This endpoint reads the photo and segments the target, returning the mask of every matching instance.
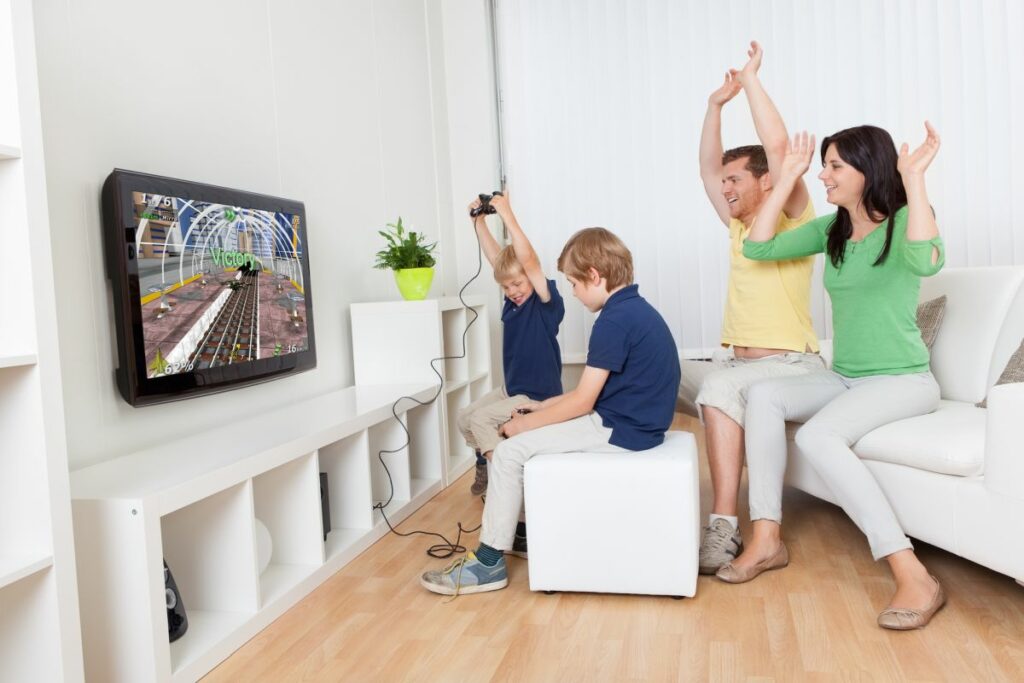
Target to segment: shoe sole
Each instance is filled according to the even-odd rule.
[[[458,594],[461,595],[488,592],[502,589],[508,586],[508,578],[480,585],[461,586],[458,590]],[[423,587],[432,592],[438,594],[451,596],[456,595],[456,589],[430,583],[421,578],[420,582]]]

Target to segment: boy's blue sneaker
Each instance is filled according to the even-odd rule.
[[[508,585],[506,561],[503,557],[493,566],[487,566],[480,562],[471,550],[467,555],[457,560],[441,571],[428,571],[421,576],[421,586],[433,592],[451,596],[500,590]]]

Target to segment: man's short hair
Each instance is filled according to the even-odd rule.
[[[525,272],[523,266],[518,260],[512,246],[508,245],[501,249],[496,256],[493,265],[493,271],[495,280],[500,283],[504,280],[517,276]]]
[[[594,268],[606,281],[606,290],[610,291],[620,286],[633,284],[633,263],[631,253],[622,240],[609,230],[599,227],[593,227],[580,230],[567,241],[558,259],[557,266],[559,271],[576,280],[585,281],[588,277],[589,269]]]
[[[753,174],[755,178],[759,178],[766,174],[769,170],[766,154],[762,145],[749,145],[734,148],[723,152],[722,161],[723,166],[728,163],[746,157],[747,161],[745,168]]]

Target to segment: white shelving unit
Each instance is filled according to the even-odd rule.
[[[77,681],[83,678],[82,655],[70,503],[55,302],[36,71],[32,7],[29,0],[0,0],[0,235],[5,265],[0,271],[0,567],[0,681]]]
[[[443,376],[443,387],[438,400],[442,413],[444,454],[443,475],[447,486],[474,464],[474,453],[464,443],[456,423],[458,411],[491,389],[492,383],[487,304],[483,296],[464,297],[468,307],[457,297],[414,301],[396,301],[352,304],[351,308],[353,351],[356,384],[368,386],[406,381],[421,381],[437,385],[437,376],[431,367],[431,359],[440,358],[434,365]]]
[[[410,431],[411,445],[405,448],[405,433],[392,416],[392,405],[403,395],[424,402],[434,394],[436,385],[423,384],[358,386],[299,403],[283,403],[281,409],[72,472],[71,478],[83,625],[86,678],[98,681],[195,681],[388,531],[374,503],[390,500],[384,511],[395,525],[443,489],[441,407],[402,399],[396,411]],[[162,561],[167,560],[186,611],[188,630],[177,642],[168,642]],[[259,573],[256,519],[266,527],[273,543],[270,564]],[[319,480],[319,473],[327,472],[331,529],[324,541]],[[394,484],[394,497],[377,455],[382,449]]]
[[[4,356],[0,357],[0,368],[14,367],[18,367],[37,364],[37,356],[33,353],[24,353],[22,354]]]

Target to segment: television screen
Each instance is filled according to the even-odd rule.
[[[316,366],[304,207],[301,202],[115,169],[104,186],[105,228],[109,271],[113,285],[120,363],[117,374],[122,395],[133,405],[159,402],[231,388]]]

